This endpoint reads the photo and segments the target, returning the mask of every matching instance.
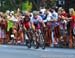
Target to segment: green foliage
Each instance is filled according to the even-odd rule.
[[[25,11],[31,11],[32,9],[32,3],[28,1],[27,1],[23,3],[22,6],[22,10]]]
[[[57,0],[46,0],[45,5],[46,8],[52,8],[56,6]]]
[[[9,1],[7,0],[5,0],[4,3],[2,1],[2,10],[0,11],[5,11],[9,9],[9,10],[13,7],[10,7],[11,5]]]

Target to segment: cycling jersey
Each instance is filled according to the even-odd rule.
[[[40,27],[39,23],[43,21],[44,20],[40,17],[42,16],[38,16],[38,18],[34,18],[34,16],[31,20],[31,24],[32,22],[35,26],[36,27],[40,28]]]
[[[31,22],[34,23],[41,22],[43,20],[41,16],[38,16],[38,18],[34,18],[34,16],[31,20]]]
[[[28,21],[29,22],[24,22],[24,25],[26,29],[29,29],[30,27],[30,22]]]

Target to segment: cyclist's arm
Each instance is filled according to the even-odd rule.
[[[40,16],[39,22],[41,22],[43,26],[43,27],[47,27],[46,26],[42,18]]]
[[[32,29],[35,30],[35,26],[34,23],[31,23]]]
[[[46,27],[45,23],[42,21],[43,27]]]

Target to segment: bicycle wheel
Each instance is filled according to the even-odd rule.
[[[31,43],[27,43],[27,47],[30,48],[31,48]]]
[[[41,32],[40,37],[40,45],[42,49],[45,49],[45,38],[43,34]]]
[[[39,47],[39,45],[37,39],[38,39],[35,32],[34,34],[33,32],[33,47],[36,49],[40,48]]]
[[[26,32],[25,35],[26,46],[29,48],[31,48],[31,40],[29,36],[30,36],[28,32]]]

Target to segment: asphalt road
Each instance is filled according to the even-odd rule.
[[[69,49],[55,48],[47,48],[44,50],[40,49],[42,48],[36,49],[33,48],[29,49],[28,48],[24,46],[20,46],[6,45],[0,45],[0,58],[75,58],[75,49]]]

